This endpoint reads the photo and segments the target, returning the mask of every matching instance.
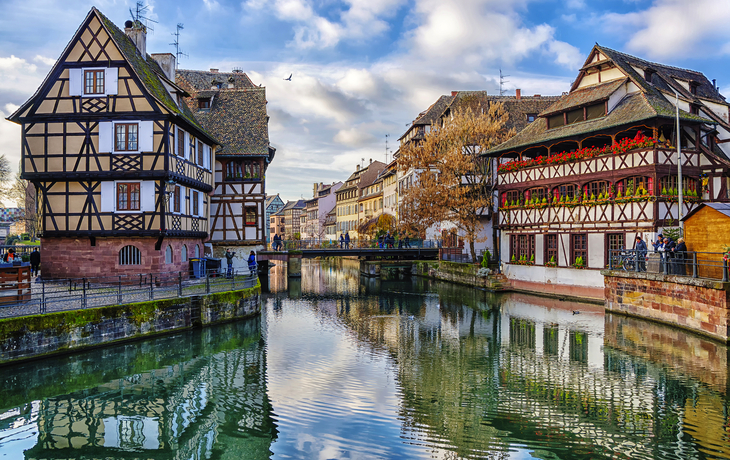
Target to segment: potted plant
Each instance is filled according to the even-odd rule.
[[[573,267],[577,269],[584,269],[585,267],[585,262],[582,256],[578,256],[573,264]]]
[[[557,267],[557,263],[555,260],[555,256],[551,256],[549,261],[544,265],[547,267]]]

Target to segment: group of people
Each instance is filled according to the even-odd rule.
[[[233,278],[233,260],[235,256],[236,252],[228,248],[225,254],[227,263],[227,267],[226,278]],[[255,252],[252,249],[248,258],[248,266],[250,274],[256,273],[257,265]]]
[[[272,240],[272,250],[275,251],[281,250],[283,246],[282,239],[278,234],[275,234]]]
[[[659,253],[661,257],[660,271],[663,272],[666,264],[668,274],[685,275],[685,256],[687,249],[684,238],[678,238],[676,242],[662,234],[658,234],[656,241],[652,240],[651,243],[655,253]],[[646,271],[646,255],[648,251],[648,247],[641,237],[637,235],[635,248],[637,255],[638,271]]]
[[[340,248],[343,249],[349,249],[350,247],[350,239],[349,232],[347,232],[343,235],[342,233],[340,236],[339,243],[340,241]]]
[[[38,248],[34,248],[30,255],[29,261],[31,266],[31,272],[32,276],[37,276],[39,272],[40,264],[40,253]],[[14,248],[9,248],[2,257],[2,262],[6,263],[21,262],[21,256],[17,255]]]
[[[377,238],[379,248],[389,248],[391,249],[395,247],[395,238],[388,230],[387,234],[381,235]],[[410,239],[408,235],[404,236],[406,237],[401,237],[398,242],[398,248],[410,248]]]

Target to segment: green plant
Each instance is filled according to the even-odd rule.
[[[682,237],[682,229],[679,227],[673,227],[674,223],[674,219],[669,219],[667,223],[669,225],[663,228],[662,231],[663,236],[671,239],[671,240],[677,242],[678,238]]]
[[[491,258],[491,253],[489,249],[485,249],[483,253],[482,261],[481,262],[481,266],[484,268],[488,268],[488,263]]]
[[[554,256],[551,256],[549,261],[545,264],[548,267],[557,267],[557,263]]]
[[[573,262],[573,267],[578,269],[582,269],[585,268],[585,262],[582,256],[580,256],[576,258],[574,264]]]
[[[513,254],[511,258],[511,263],[516,263],[516,258],[514,254]]]

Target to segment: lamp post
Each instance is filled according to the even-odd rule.
[[[676,100],[675,104],[676,114],[676,142],[677,150],[678,172],[678,216],[680,231],[683,235],[683,224],[682,220],[683,214],[683,192],[682,169],[681,141],[681,137],[679,115],[679,94],[671,85],[670,87],[675,94]]]

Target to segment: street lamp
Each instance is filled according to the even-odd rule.
[[[678,172],[678,216],[681,233],[683,233],[683,224],[682,220],[683,214],[683,194],[682,171],[681,139],[679,115],[679,94],[671,85],[670,88],[675,94],[676,100],[675,104],[676,114],[676,142],[677,150]]]

